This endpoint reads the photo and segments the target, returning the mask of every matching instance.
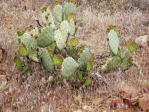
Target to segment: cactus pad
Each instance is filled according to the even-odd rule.
[[[20,37],[22,45],[23,43],[27,49],[28,50],[35,50],[37,46],[36,41],[33,37],[30,37],[32,36],[28,33],[23,33],[25,34],[21,37]]]
[[[115,70],[120,66],[121,62],[121,58],[116,56],[113,57],[108,59],[104,65],[102,65],[102,68],[101,68],[103,72],[109,72],[113,70]]]
[[[53,59],[55,66],[60,66],[61,65],[63,61],[63,57],[60,55],[55,55],[53,58]]]
[[[71,38],[70,41],[70,43],[72,47],[76,47],[77,46],[79,42],[77,38]]]
[[[60,22],[62,21],[63,12],[62,5],[59,5],[59,4],[55,6],[53,10],[54,15],[56,19]]]
[[[76,70],[79,66],[78,64],[73,58],[69,57],[65,59],[64,60],[62,66],[62,76],[66,77],[70,77]]]
[[[81,70],[86,71],[88,61],[91,55],[91,54],[88,48],[84,48],[86,49],[82,51],[84,52],[80,55],[80,59],[79,57],[78,62],[80,66]]]
[[[38,36],[39,36],[37,39],[37,43],[39,47],[46,47],[53,43],[54,41],[54,29],[50,26],[51,27],[46,27],[41,30],[41,34],[40,32]]]
[[[60,30],[56,30],[54,34],[56,36],[54,36],[57,46],[60,50],[66,47],[66,42],[67,38],[64,36],[62,36],[62,34]]]
[[[110,30],[110,32],[108,34],[109,41],[109,45],[111,50],[114,55],[117,55],[118,50],[119,46],[119,39],[117,34],[114,30]]]
[[[122,62],[121,67],[123,71],[127,70],[128,69],[130,65],[129,60],[131,56],[131,55],[130,51],[126,51],[124,54],[123,59],[122,57]]]
[[[69,23],[69,31],[70,35],[74,35],[76,30],[76,28],[75,23],[73,19],[71,19]]]
[[[41,57],[43,65],[46,69],[48,72],[52,72],[54,69],[54,65],[51,57],[50,56],[50,55],[46,49],[43,49],[42,52]]]
[[[68,3],[66,3],[64,7],[64,13],[66,16],[70,13],[76,13],[77,10],[76,5],[70,2]]]
[[[60,30],[63,37],[67,38],[68,37],[69,29],[69,25],[68,21],[64,20],[65,21],[61,22],[60,26]]]

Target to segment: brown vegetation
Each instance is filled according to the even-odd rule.
[[[143,48],[138,48],[134,56],[140,65],[143,71],[139,72],[134,68],[131,68],[125,72],[117,71],[107,74],[101,72],[100,68],[109,54],[109,49],[107,45],[107,37],[106,30],[110,24],[114,24],[120,29],[121,33],[121,37],[123,49],[126,49],[127,42],[131,39],[131,40],[135,40],[138,36],[145,35],[149,35],[149,0],[103,0],[93,0],[95,1],[88,0],[84,0],[80,1],[79,6],[79,10],[77,15],[78,26],[78,30],[76,36],[79,37],[80,41],[87,44],[95,54],[95,66],[92,74],[97,78],[94,78],[93,86],[86,88],[76,88],[69,86],[62,85],[61,82],[56,83],[53,85],[49,84],[41,85],[42,79],[47,79],[50,74],[46,72],[39,66],[33,66],[34,68],[31,73],[24,76],[16,70],[13,60],[16,54],[18,48],[17,43],[17,36],[16,31],[19,29],[23,29],[31,25],[36,26],[36,19],[39,19],[40,15],[40,9],[45,3],[52,4],[47,0],[2,0],[0,3],[0,45],[2,50],[7,52],[6,59],[2,63],[0,59],[0,82],[5,81],[7,82],[2,91],[0,89],[0,111],[4,112],[12,110],[15,112],[46,112],[50,110],[50,112],[76,112],[100,112],[107,111],[111,112],[110,105],[110,98],[118,97],[119,90],[122,85],[125,84],[129,85],[133,89],[137,88],[137,92],[141,91],[149,87],[149,61],[148,57],[149,51],[149,47]],[[133,112],[141,111],[139,107],[135,106]],[[127,108],[120,110],[127,111],[133,111]],[[119,108],[117,111],[120,112]]]

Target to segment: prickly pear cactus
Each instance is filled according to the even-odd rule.
[[[79,41],[78,40],[77,38],[71,38],[70,40],[70,44],[72,47],[76,47],[77,46]]]
[[[39,62],[38,55],[37,56],[37,51],[33,51],[33,50],[29,52],[29,58],[34,61],[37,62]]]
[[[63,37],[67,38],[68,37],[69,29],[69,25],[68,21],[64,20],[65,21],[61,22],[60,26],[60,30],[62,34]]]
[[[115,56],[113,57],[108,59],[104,65],[103,64],[101,68],[103,72],[110,72],[110,71],[118,69],[119,66],[120,68],[121,58],[119,57]]]
[[[62,34],[60,30],[56,30],[54,34],[55,36],[54,37],[58,48],[61,50],[66,47],[66,42],[67,38],[64,36]]]
[[[53,27],[49,26],[50,27],[45,27],[41,30],[41,34],[40,32],[38,36],[39,36],[37,39],[37,43],[39,47],[46,47],[53,43],[54,41],[54,31]]]
[[[37,47],[37,43],[35,39],[32,37],[31,36],[29,33],[24,33],[24,34],[21,38],[20,36],[21,42],[23,45],[24,45],[28,52],[29,58],[34,61],[38,62],[39,61],[37,55],[37,50],[36,52]]]
[[[132,54],[137,48],[137,44],[134,42],[129,43],[128,48],[128,49],[124,54],[122,51],[121,47],[118,45],[120,44],[118,36],[119,32],[120,31],[116,28],[117,27],[112,25],[107,29],[109,41],[109,46],[111,50],[111,52],[115,55],[112,58],[108,59],[104,65],[102,67],[102,71],[107,72],[111,72],[109,71],[115,70],[119,68],[121,68],[122,71],[126,71],[129,67],[133,66],[133,65],[140,69],[141,68],[137,65],[139,64],[133,64],[134,60],[133,62]]]
[[[114,55],[117,55],[118,50],[119,46],[119,39],[117,34],[114,30],[110,30],[110,32],[108,34],[109,42],[109,46],[111,50]]]
[[[128,69],[130,65],[129,60],[131,56],[131,55],[130,51],[126,51],[124,54],[123,58],[122,59],[121,67],[123,71],[127,70]]]
[[[54,29],[56,27],[55,24],[54,20],[55,22],[51,9],[52,11],[51,7],[47,7],[46,10],[41,13],[41,17],[44,24],[48,25],[51,24],[50,27],[51,25]]]
[[[89,75],[93,67],[93,56],[87,47],[85,49],[85,45],[81,46],[79,44],[79,40],[75,37],[76,29],[76,10],[77,10],[76,6],[72,1],[64,2],[65,4],[64,5],[58,1],[56,1],[54,7],[47,6],[42,9],[41,19],[44,21],[39,23],[39,27],[37,27],[32,30],[27,30],[28,32],[26,33],[25,34],[26,30],[16,32],[20,38],[20,48],[19,52],[21,57],[22,56],[27,60],[33,60],[40,63],[42,65],[43,65],[48,72],[53,72],[59,74],[60,71],[62,76],[63,77],[69,78],[74,75],[78,77],[79,81],[86,86],[89,86],[91,83],[90,77]],[[20,71],[23,71],[24,65],[21,60],[15,58],[15,62],[17,67]],[[27,65],[25,62],[25,69]],[[60,70],[61,67],[61,72]]]
[[[35,29],[31,30],[30,34],[34,37],[37,36],[38,36],[39,32],[39,28],[37,26]]]
[[[76,13],[77,10],[76,5],[70,2],[68,4],[67,2],[64,6],[64,13],[66,16],[70,13]]]
[[[41,57],[43,66],[45,67],[48,72],[53,72],[54,68],[54,66],[52,58],[51,59],[50,55],[46,49],[42,49],[42,52]]]
[[[53,58],[54,64],[55,66],[59,66],[62,65],[63,59],[64,58],[60,55],[55,55]]]
[[[75,33],[76,28],[75,23],[73,19],[71,19],[69,23],[69,31],[70,35],[74,35]]]
[[[67,57],[69,58],[64,59],[62,66],[62,76],[65,77],[70,77],[72,74],[73,76],[73,74],[77,69],[79,66],[79,64],[71,57]]]
[[[22,56],[28,56],[29,53],[25,46],[22,45],[20,49],[19,50],[19,54]]]
[[[28,33],[24,33],[23,36],[20,37],[21,43],[24,44],[27,49],[30,50],[32,49],[35,50],[37,46],[36,40]]]
[[[55,6],[53,10],[54,15],[56,19],[60,22],[62,21],[63,13],[62,5],[59,5],[59,4]]]
[[[88,48],[85,48],[85,49],[80,56],[80,58],[78,60],[79,66],[80,64],[80,69],[84,71],[86,71],[88,61],[91,55],[91,53]]]
[[[93,68],[94,57],[94,53],[93,55],[92,53],[87,63],[87,72],[90,72]]]

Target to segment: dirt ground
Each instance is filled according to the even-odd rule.
[[[0,46],[7,52],[7,56],[6,61],[0,64],[0,80],[7,80],[7,83],[5,87],[0,93],[0,112],[68,112],[113,112],[109,104],[109,99],[117,96],[119,89],[121,85],[125,84],[129,86],[138,91],[141,91],[146,88],[149,88],[149,47],[143,48],[138,48],[136,52],[132,55],[141,67],[142,72],[139,72],[134,66],[125,72],[120,71],[120,70],[106,74],[101,72],[101,66],[105,61],[109,55],[109,49],[107,43],[107,35],[106,31],[109,25],[116,25],[120,30],[121,38],[120,36],[122,46],[125,51],[127,43],[130,39],[133,40],[139,36],[145,35],[149,35],[149,0],[133,0],[129,3],[128,0],[117,1],[119,0],[111,0],[107,1],[97,0],[93,1],[89,0],[83,0],[78,2],[78,11],[77,16],[78,28],[76,36],[83,43],[87,44],[95,55],[95,64],[94,69],[92,73],[96,79],[92,86],[88,88],[80,87],[82,88],[75,89],[72,87],[69,88],[63,85],[56,84],[52,85],[48,84],[40,86],[39,83],[43,77],[46,78],[51,75],[38,66],[34,66],[34,69],[31,74],[24,76],[17,70],[13,61],[14,58],[18,49],[17,41],[18,37],[16,33],[18,29],[23,29],[31,25],[36,26],[37,24],[36,20],[40,18],[40,10],[43,5],[47,4],[51,4],[54,2],[51,0],[0,0]],[[136,107],[135,110],[128,109],[116,110],[114,111],[118,112],[146,112]]]

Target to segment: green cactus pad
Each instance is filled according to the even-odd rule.
[[[22,60],[19,59],[21,58],[15,57],[14,60],[15,63],[17,68],[19,71],[23,71],[23,68],[25,64]]]
[[[90,86],[92,84],[92,80],[91,79],[87,79],[84,84],[86,87]]]
[[[48,17],[48,25],[50,22],[50,26],[54,28],[55,29],[56,28],[53,15],[52,14],[51,12],[50,15]]]
[[[109,46],[111,50],[114,55],[117,55],[118,50],[119,46],[119,39],[117,34],[114,30],[110,30],[110,32],[108,34],[109,42]]]
[[[88,61],[91,55],[90,50],[87,48],[86,47],[84,51],[83,49],[82,55],[81,53],[79,60],[78,58],[78,62],[80,66],[80,68],[81,70],[86,71]]]
[[[131,53],[133,53],[137,48],[137,44],[135,42],[131,42],[130,44],[129,42],[128,48]]]
[[[107,29],[108,34],[110,31],[110,30],[114,30],[119,36],[120,30],[114,25],[110,25]]]
[[[46,47],[53,43],[54,41],[54,30],[50,25],[49,27],[45,27],[41,30],[41,34],[40,32],[38,36],[39,36],[37,39],[37,43],[39,47]]]
[[[77,74],[77,78],[81,81],[83,79],[83,75],[82,72],[80,72]]]
[[[42,12],[41,15],[42,20],[44,24],[49,25],[50,22],[51,25],[49,26],[53,26],[51,27],[55,28],[55,24],[53,15],[52,14],[50,6],[48,7],[47,7],[46,11]]]
[[[116,56],[113,57],[108,59],[104,65],[102,65],[102,68],[101,68],[103,72],[109,72],[115,70],[120,66],[121,62],[121,58]]]
[[[64,20],[65,21],[61,22],[60,26],[60,30],[63,37],[67,38],[68,37],[69,29],[69,25],[68,21]]]
[[[38,62],[37,51],[36,53],[37,45],[37,41],[32,37],[31,36],[29,33],[25,33],[20,39],[21,39],[21,43],[24,45],[27,50],[29,54],[28,54],[30,59],[34,61]]]
[[[70,35],[74,35],[76,30],[76,28],[75,23],[73,19],[71,19],[69,23],[69,31]]]
[[[70,41],[70,43],[72,47],[76,47],[77,46],[79,42],[77,38],[71,38]]]
[[[68,54],[76,57],[78,52],[78,49],[74,47],[67,47],[66,49]]]
[[[70,2],[68,4],[67,2],[64,6],[64,13],[67,17],[67,14],[72,13],[76,13],[77,9],[75,4]]]
[[[55,42],[53,43],[49,46],[47,48],[48,51],[51,56],[53,56],[56,50],[56,43]]]
[[[66,47],[66,42],[67,38],[64,36],[62,36],[62,34],[60,30],[56,30],[54,34],[54,37],[58,48],[61,50]]]
[[[22,37],[25,32],[25,30],[21,31],[17,31],[17,33],[20,38],[21,35]]]
[[[94,57],[94,53],[93,55],[92,53],[88,61],[87,66],[87,71],[90,72],[93,68]]]
[[[43,23],[47,24],[47,20],[46,17],[48,13],[45,11],[44,10],[41,14],[41,16]]]
[[[19,49],[19,54],[22,56],[28,56],[29,53],[27,49],[23,46]]]
[[[122,57],[122,49],[120,48],[118,48],[118,51],[116,56],[121,57]]]
[[[41,57],[43,66],[45,67],[48,72],[52,72],[54,69],[54,65],[51,57],[50,56],[50,55],[46,49],[43,49],[42,52]]]
[[[25,34],[21,37],[20,37],[22,45],[23,43],[27,49],[27,50],[31,51],[29,50],[35,50],[37,46],[36,40],[32,37],[31,36],[29,33],[23,33]]]
[[[33,36],[33,37],[38,35],[39,33],[39,28],[37,26],[35,29],[31,30],[30,34],[34,35]]]
[[[37,62],[39,62],[38,55],[37,57],[37,52],[32,50],[33,51],[29,51],[29,58],[34,61]]]
[[[53,12],[56,19],[60,22],[62,21],[63,12],[62,5],[57,4],[59,5],[54,6]]]
[[[76,15],[73,13],[69,13],[66,18],[67,18],[67,19],[70,23],[70,21],[72,18],[75,22],[76,20]]]
[[[69,57],[65,59],[64,60],[62,64],[62,76],[65,77],[69,77],[73,75],[71,74],[75,74],[74,73],[77,69],[79,66],[77,62],[71,57]]]
[[[126,51],[124,54],[123,59],[122,57],[122,62],[121,67],[123,71],[127,70],[128,69],[130,65],[129,60],[131,56],[131,55],[130,51]]]
[[[60,55],[56,55],[53,57],[54,65],[56,66],[60,66],[61,65],[63,61],[63,57]]]

